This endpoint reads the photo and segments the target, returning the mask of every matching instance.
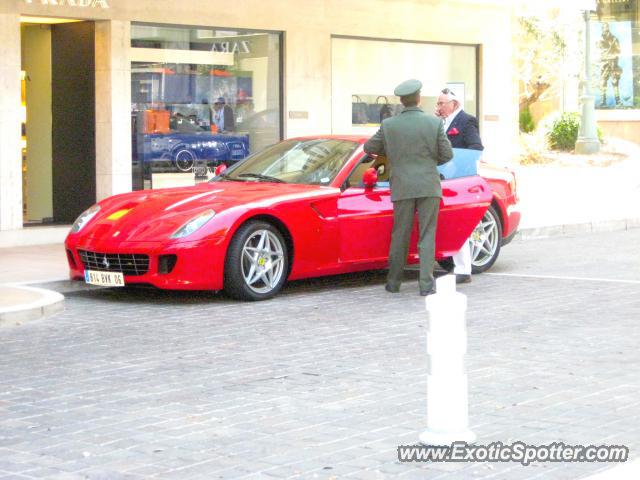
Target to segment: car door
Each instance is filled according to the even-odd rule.
[[[351,186],[345,189],[338,198],[337,212],[339,225],[340,246],[339,261],[343,263],[351,263],[385,261],[387,259],[393,221],[393,211],[388,183],[381,183],[373,188],[365,188],[360,185]]]
[[[338,200],[337,214],[339,223],[340,247],[340,262],[378,262],[387,260],[393,222],[393,205],[390,198],[390,166],[386,158],[379,156],[371,165],[361,164],[355,168]],[[440,258],[450,256],[457,252],[481,219],[491,202],[492,194],[488,182],[477,174],[442,180],[442,194],[436,234],[436,257]],[[416,216],[410,240],[408,263],[415,263],[418,258],[418,224]],[[379,182],[372,188],[366,188],[360,183],[365,170],[372,166],[377,169]]]
[[[444,180],[442,182],[442,195],[436,235],[436,257],[439,258],[451,256],[458,251],[480,221],[491,203],[492,195],[490,186],[485,179],[476,175]]]

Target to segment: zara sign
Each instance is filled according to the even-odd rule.
[[[63,6],[82,7],[101,8],[105,9],[109,7],[107,0],[38,0],[42,5]],[[32,0],[23,0],[28,4],[39,3]]]

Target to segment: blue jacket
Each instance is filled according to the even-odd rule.
[[[480,139],[477,119],[473,116],[468,114],[462,110],[454,118],[447,131],[447,136],[450,141],[453,148],[459,148],[479,150],[483,150],[484,148]]]

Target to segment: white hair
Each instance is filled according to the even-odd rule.
[[[454,101],[459,105],[461,105],[461,102],[452,90],[448,88],[445,88],[441,90],[440,95],[442,95],[446,96],[447,100],[450,101]]]

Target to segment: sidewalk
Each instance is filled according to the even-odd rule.
[[[8,325],[16,325],[27,321],[39,319],[56,313],[64,309],[64,298],[61,294],[47,290],[29,287],[24,285],[63,280],[68,279],[66,256],[62,242],[53,244],[11,247],[0,248],[0,327]]]
[[[610,229],[616,229],[614,224],[629,220],[636,226],[640,226],[640,158],[639,154],[637,159],[624,161],[618,164],[605,167],[579,165],[547,165],[519,166],[515,168],[517,178],[521,209],[523,216],[520,227],[525,233],[534,229],[547,229],[564,225],[602,224],[605,229],[607,224],[612,224]]]

